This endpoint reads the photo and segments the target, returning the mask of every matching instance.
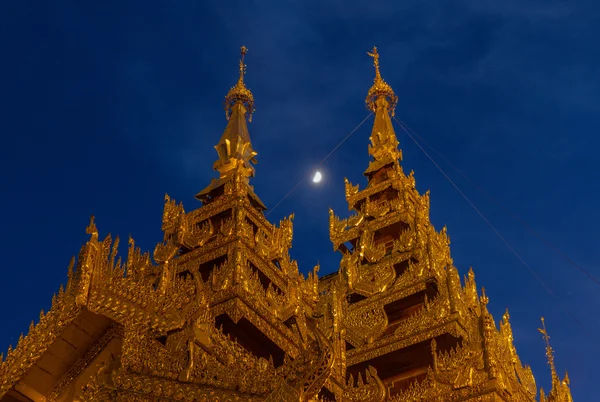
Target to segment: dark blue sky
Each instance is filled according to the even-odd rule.
[[[167,1],[39,2],[22,0],[0,2],[1,63],[0,184],[2,276],[0,349],[6,349],[50,303],[52,295],[65,280],[69,259],[87,239],[84,229],[93,213],[101,234],[132,235],[143,248],[151,250],[161,238],[160,227],[164,193],[184,202],[187,211],[200,206],[193,196],[209,183],[216,154],[213,148],[226,125],[222,99],[236,79],[240,45],[247,45],[248,85],[255,95],[257,111],[249,128],[259,161],[254,186],[265,204],[271,208],[368,114],[363,101],[373,77],[372,60],[365,52],[377,44],[381,54],[382,74],[399,95],[397,115],[475,181],[590,272],[599,277],[600,173],[596,163],[599,148],[600,66],[600,3],[580,0],[376,1]],[[537,330],[541,314],[546,317],[560,375],[568,368],[576,401],[594,401],[600,348],[593,340],[599,330],[600,288],[510,218],[440,160],[447,172],[552,290],[554,299],[503,244],[404,133],[398,130],[406,171],[415,170],[419,191],[431,190],[431,218],[438,229],[447,223],[455,264],[464,275],[472,264],[479,287],[485,285],[496,320],[509,307],[519,354],[533,368],[539,384],[548,389],[550,375],[545,365],[544,344]],[[343,178],[364,184],[362,174],[368,163],[369,120],[321,166],[326,180],[318,188],[305,183],[269,216],[273,222],[292,212],[296,213],[293,255],[305,272],[321,260],[323,275],[338,268],[328,236],[328,206],[346,215]],[[563,306],[575,315],[580,324],[570,319]]]

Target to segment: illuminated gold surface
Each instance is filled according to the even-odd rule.
[[[243,46],[239,80],[226,97],[228,124],[216,148],[219,157],[213,166],[220,176],[196,196],[204,205],[190,213],[166,195],[162,223],[164,238],[151,253],[142,253],[131,238],[125,263],[117,255],[118,238],[100,238],[93,217],[86,231],[91,236],[69,268],[67,285],[54,296],[51,307],[8,354],[0,367],[0,400],[13,401],[348,401],[536,401],[537,387],[530,368],[522,364],[515,349],[508,311],[497,326],[487,308],[488,296],[478,292],[472,269],[462,282],[452,260],[446,228],[436,231],[429,220],[429,194],[418,194],[413,173],[405,175],[400,164],[401,154],[390,118],[398,99],[380,75],[377,48],[372,50],[377,75],[365,102],[376,115],[368,153],[374,157],[365,173],[369,184],[362,190],[346,181],[346,198],[353,215],[343,220],[330,211],[330,236],[335,250],[343,254],[338,272],[318,279],[318,265],[305,278],[289,255],[293,234],[293,215],[273,225],[263,216],[264,207],[249,184],[255,160],[246,121],[253,109],[253,96],[244,84]],[[572,402],[568,377],[559,380],[544,323],[543,332],[553,385],[548,395],[540,390],[539,402]]]

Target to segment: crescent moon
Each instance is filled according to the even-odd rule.
[[[320,182],[322,178],[322,174],[318,171],[317,172],[316,171],[312,180],[314,183],[318,183]]]

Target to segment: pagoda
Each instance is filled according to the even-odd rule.
[[[429,219],[429,194],[418,194],[413,173],[406,175],[401,167],[402,154],[391,122],[398,98],[381,76],[377,48],[370,53],[375,62],[375,79],[365,102],[375,117],[368,152],[373,157],[364,174],[369,182],[363,190],[346,181],[346,199],[352,214],[343,220],[330,211],[329,230],[334,249],[343,255],[338,271],[319,279],[317,265],[305,277],[289,254],[293,236],[293,214],[274,225],[264,217],[266,208],[250,184],[256,159],[248,128],[254,109],[254,97],[244,82],[246,48],[242,46],[238,80],[225,97],[227,125],[215,148],[218,156],[213,168],[219,175],[196,195],[202,206],[187,213],[182,205],[166,195],[162,221],[163,238],[151,252],[142,252],[130,237],[126,259],[118,257],[119,238],[101,237],[93,218],[87,228],[89,239],[69,266],[67,284],[52,298],[52,305],[5,356],[0,358],[0,402],[27,401],[61,402],[84,401],[268,401],[272,402],[505,401],[572,402],[568,377],[561,380],[557,375],[545,323],[542,330],[552,377],[550,393],[538,392],[531,369],[521,363],[514,346],[508,311],[497,326],[487,308],[488,297],[477,289],[472,269],[462,282],[451,258],[447,230],[436,231]]]

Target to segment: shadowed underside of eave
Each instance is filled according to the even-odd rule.
[[[103,348],[114,338],[109,333],[114,324],[110,319],[90,312],[84,309],[62,332],[35,363],[29,368],[8,393],[1,398],[1,402],[20,401],[49,401],[57,399],[72,384],[72,379],[77,377],[92,366],[95,358],[101,353]]]

